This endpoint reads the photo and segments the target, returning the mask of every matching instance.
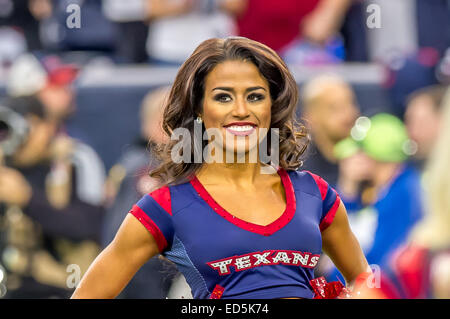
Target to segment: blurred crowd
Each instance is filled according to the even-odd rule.
[[[369,262],[381,275],[381,296],[388,298],[450,298],[450,116],[450,2],[442,0],[128,0],[0,0],[0,77],[5,83],[0,89],[0,298],[67,298],[74,291],[67,278],[81,277],[97,254],[111,241],[132,204],[156,186],[147,172],[158,163],[149,151],[152,144],[164,142],[165,137],[160,128],[163,102],[170,88],[165,86],[149,91],[140,104],[141,133],[110,169],[106,169],[103,160],[93,147],[69,134],[66,121],[76,113],[77,79],[82,71],[97,59],[108,60],[111,65],[126,65],[179,67],[202,40],[214,37],[243,36],[262,42],[277,51],[291,68],[376,63],[385,69],[385,78],[380,85],[389,98],[387,112],[364,114],[351,83],[334,73],[319,74],[300,84],[299,114],[311,137],[302,168],[320,175],[338,191],[348,210],[350,224]],[[157,255],[144,265],[119,297],[127,298],[190,298],[189,289],[172,264]],[[342,278],[329,259],[323,255],[316,273],[332,281]],[[80,273],[68,271],[68,265],[77,265]]]

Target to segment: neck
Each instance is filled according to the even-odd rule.
[[[209,183],[225,183],[234,184],[237,186],[245,186],[257,183],[258,179],[262,174],[262,170],[268,166],[259,162],[255,163],[219,163],[215,162],[213,163],[204,163],[197,176],[202,182]],[[275,168],[273,171],[276,174]]]

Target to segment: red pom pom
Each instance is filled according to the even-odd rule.
[[[341,282],[336,281],[328,283],[324,277],[319,277],[310,281],[310,284],[315,294],[314,299],[335,299],[348,296],[349,292],[344,286]]]
[[[325,299],[325,287],[327,282],[326,281],[324,277],[319,277],[310,281],[310,284],[315,294],[314,299]]]

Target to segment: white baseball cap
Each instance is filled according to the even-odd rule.
[[[49,56],[40,60],[29,52],[18,57],[11,66],[8,71],[6,86],[7,95],[14,97],[32,95],[38,92],[48,84],[61,85],[66,85],[72,82],[76,77],[78,73],[78,68],[72,64],[63,64],[59,58],[55,56]]]

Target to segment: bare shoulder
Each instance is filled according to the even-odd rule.
[[[135,216],[131,214],[127,214],[118,231],[111,245],[113,245],[115,249],[122,251],[128,251],[132,250],[141,253],[145,255],[154,255],[158,253],[158,247],[156,241],[152,235],[145,227]]]

